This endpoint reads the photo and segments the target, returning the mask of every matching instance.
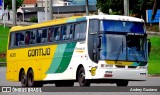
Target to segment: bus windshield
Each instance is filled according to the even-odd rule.
[[[134,27],[132,30],[131,27],[132,23],[130,22],[125,22],[129,24],[128,25],[124,31],[123,30],[123,28],[120,29],[120,26],[117,25],[119,24],[112,25],[112,28],[108,25],[110,28],[110,29],[105,26],[107,24],[101,23],[100,27],[102,28],[103,27],[103,31],[102,29],[101,31],[102,41],[102,45],[100,55],[100,59],[103,60],[112,60],[119,61],[117,60],[124,61],[142,62],[147,62],[147,51],[146,42],[147,44],[146,36],[142,32],[144,32],[144,30],[142,26],[143,24],[141,23],[134,23],[132,27]],[[127,31],[128,29],[128,33],[126,33]],[[121,32],[121,33],[117,33],[120,32]],[[119,21],[118,23],[120,23]],[[139,26],[140,24],[141,26]],[[118,26],[119,28],[117,28]],[[117,29],[117,32],[116,30]],[[123,31],[123,34],[122,32]]]
[[[144,33],[145,32],[144,29],[144,23],[140,22],[136,22],[124,21],[120,21],[106,20],[101,20],[100,27],[100,31],[102,31],[106,33],[107,32],[125,32],[130,33],[128,32],[135,33]]]

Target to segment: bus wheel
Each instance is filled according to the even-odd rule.
[[[119,86],[128,86],[128,81],[126,80],[118,80],[120,81],[116,82],[116,85]]]
[[[74,81],[56,81],[55,84],[56,87],[70,87],[74,86]]]
[[[31,87],[42,87],[43,85],[44,84],[40,81],[34,81],[34,77],[33,70],[29,70],[28,75],[27,73],[27,78],[28,86]]]
[[[27,76],[25,74],[24,70],[21,72],[20,79],[22,87],[27,87],[28,86],[27,81]]]
[[[78,72],[78,80],[79,84],[81,87],[90,86],[90,82],[89,81],[85,79],[85,71],[83,67],[81,67]]]

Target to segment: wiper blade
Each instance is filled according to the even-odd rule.
[[[121,48],[123,53],[123,38],[122,40],[122,45],[119,47],[117,55],[115,59],[115,62],[117,62],[121,53]]]
[[[123,49],[123,45],[122,44],[119,48],[117,55],[115,59],[116,63],[117,62],[121,53],[121,49]]]

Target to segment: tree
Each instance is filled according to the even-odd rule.
[[[160,7],[159,4],[160,6],[160,0],[155,0],[153,8],[152,16],[152,20],[154,20],[155,16],[157,12],[157,11]]]
[[[123,14],[123,0],[97,0],[97,8],[101,10],[103,12],[108,14],[109,13],[109,9],[112,9],[113,12],[116,12],[116,14]]]
[[[4,9],[5,7],[5,10],[8,5],[8,9],[12,9],[12,0],[4,0],[4,6],[5,4]],[[22,4],[24,0],[16,0],[16,8],[18,9]]]
[[[122,11],[124,10],[123,5],[124,0],[97,0],[97,8],[99,8],[102,12],[106,13],[110,13],[107,11],[110,9],[112,9],[115,14],[119,14],[123,15],[124,12]],[[129,4],[130,14],[137,14],[137,16],[141,16],[141,15],[145,14],[146,10],[147,9],[151,9],[153,8],[153,4],[154,0],[129,0]]]
[[[136,0],[138,1],[134,0],[130,0],[130,11],[131,9],[130,13],[132,14],[136,14],[140,16],[143,15],[145,15],[147,9],[152,9],[153,8],[153,4],[154,0]]]

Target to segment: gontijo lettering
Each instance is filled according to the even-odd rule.
[[[40,48],[38,49],[32,49],[28,50],[28,57],[42,56],[45,56],[50,55],[50,48],[44,48],[46,49]]]

